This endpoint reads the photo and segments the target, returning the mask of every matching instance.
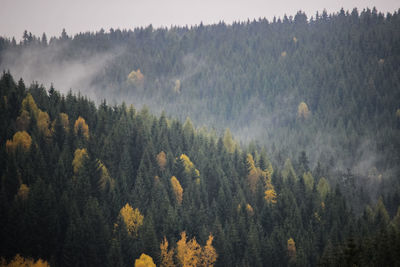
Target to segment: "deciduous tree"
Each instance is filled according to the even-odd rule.
[[[206,243],[202,251],[201,258],[201,266],[207,267],[211,267],[214,266],[218,256],[215,249],[212,245],[212,244],[214,237],[212,234],[210,234]]]
[[[173,267],[175,266],[173,258],[174,254],[174,250],[172,247],[169,251],[168,248],[168,242],[165,236],[164,237],[164,238],[160,245],[161,254],[160,252],[161,266],[164,267]]]
[[[157,162],[160,169],[160,170],[164,171],[167,163],[167,159],[166,155],[164,151],[161,151],[156,157]]]
[[[153,259],[149,256],[143,253],[142,253],[140,257],[140,258],[135,260],[135,267],[156,267],[156,265],[154,263]]]
[[[183,190],[181,185],[178,179],[174,176],[172,176],[171,179],[171,185],[177,202],[180,206],[182,204],[183,196]]]
[[[299,118],[306,119],[309,117],[310,113],[309,109],[306,103],[305,102],[301,102],[298,107],[297,117]]]
[[[197,242],[195,238],[192,238],[188,243],[187,240],[186,232],[182,232],[181,234],[181,238],[177,243],[177,256],[178,262],[182,265],[180,266],[190,267],[199,265],[201,261],[201,248],[199,244]]]
[[[18,147],[22,148],[25,152],[29,150],[31,146],[32,142],[32,139],[30,135],[25,131],[20,131],[15,133],[12,140],[7,140],[6,143],[6,149],[8,153],[14,153],[17,148]]]
[[[84,158],[88,156],[87,152],[85,148],[81,148],[83,149],[76,149],[74,153],[74,158],[72,162],[73,170],[76,175],[81,167],[82,168],[84,162]]]
[[[89,128],[87,124],[86,123],[85,119],[80,116],[79,116],[77,120],[75,121],[74,126],[74,133],[77,135],[82,134],[85,139],[89,139]]]
[[[136,237],[137,235],[138,229],[143,225],[143,221],[144,217],[136,207],[135,211],[128,203],[120,210],[120,215],[124,222],[127,230],[130,235]]]

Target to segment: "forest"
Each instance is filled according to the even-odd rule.
[[[263,19],[236,23],[153,29],[151,25],[145,28],[81,33],[71,37],[64,30],[60,37],[34,36],[26,31],[18,44],[14,38],[0,38],[0,108],[0,266],[177,266],[400,266],[400,30],[400,12],[384,14],[368,9],[359,12],[355,9],[350,12],[342,10],[335,14],[322,13],[309,18],[303,13],[270,21]]]

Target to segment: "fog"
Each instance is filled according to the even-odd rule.
[[[3,54],[0,66],[1,70],[8,70],[13,74],[16,79],[22,78],[27,85],[36,82],[48,88],[53,84],[58,91],[65,94],[70,90],[76,93],[80,92],[93,100],[98,101],[104,98],[93,85],[93,79],[102,72],[109,62],[117,57],[123,52],[122,48],[117,48],[110,52],[94,55],[88,58],[83,58],[79,57],[73,58],[63,59],[62,56],[68,48],[67,44],[62,44],[43,47],[31,46],[21,50],[16,50],[10,49]]]
[[[38,46],[28,46],[21,50],[10,49],[3,53],[0,69],[9,70],[16,79],[23,78],[27,85],[36,82],[43,85],[48,89],[52,85],[63,94],[71,91],[88,97],[98,105],[104,99],[110,104],[120,104],[124,102],[128,105],[133,104],[138,110],[147,105],[152,113],[159,114],[164,110],[169,115],[179,119],[183,122],[187,117],[191,117],[197,128],[206,127],[215,131],[221,136],[226,128],[230,128],[236,140],[245,145],[255,140],[262,145],[266,145],[271,153],[273,145],[283,152],[284,158],[289,157],[295,160],[298,156],[298,151],[305,150],[309,158],[311,167],[315,167],[318,161],[329,161],[331,156],[336,158],[334,169],[339,172],[344,172],[349,169],[356,174],[367,176],[369,171],[376,165],[380,158],[373,148],[377,145],[366,137],[356,151],[345,151],[341,153],[348,156],[340,158],[335,152],[334,147],[341,146],[339,138],[331,133],[334,129],[327,129],[318,125],[308,124],[304,127],[315,127],[315,134],[304,140],[299,139],[298,132],[305,130],[299,121],[297,130],[285,126],[288,120],[296,120],[298,97],[290,93],[279,95],[275,100],[276,107],[273,114],[269,113],[260,113],[252,107],[261,107],[265,104],[258,97],[251,97],[247,106],[252,109],[245,109],[240,111],[240,115],[232,122],[221,122],[220,114],[213,114],[208,110],[206,101],[196,101],[196,96],[189,96],[193,99],[189,103],[182,95],[189,94],[185,85],[189,80],[211,67],[209,63],[190,53],[183,56],[184,71],[178,76],[161,78],[158,82],[166,86],[156,90],[172,90],[175,79],[180,81],[182,85],[180,94],[176,94],[175,99],[162,99],[162,93],[146,94],[145,89],[140,87],[127,90],[126,82],[118,83],[98,83],[97,81],[112,64],[117,64],[126,51],[125,47],[113,48],[106,52],[98,53],[88,56],[71,56],[65,59],[63,57],[69,49],[68,44],[59,44],[42,47]],[[198,88],[194,91],[200,95],[202,89]]]
[[[322,12],[324,8],[330,13],[339,11],[342,7],[346,10],[356,7],[360,10],[375,7],[382,12],[392,12],[398,9],[398,0],[349,0],[345,1],[311,0],[304,1],[288,0],[277,1],[251,0],[246,1],[240,0],[205,0],[201,1],[187,0],[176,0],[164,1],[150,0],[146,1],[128,0],[109,1],[105,0],[89,0],[85,1],[71,0],[61,0],[57,1],[51,0],[2,0],[2,6],[0,10],[0,36],[15,37],[18,41],[22,36],[23,31],[27,30],[36,35],[40,35],[44,32],[51,36],[59,36],[64,27],[70,34],[88,31],[97,31],[102,28],[106,30],[110,28],[130,29],[151,24],[156,27],[168,27],[172,25],[197,25],[201,23],[208,24],[217,23],[222,20],[227,23],[257,19],[264,16],[271,21],[274,16],[282,17],[286,14],[294,14],[299,10],[305,11],[311,18],[317,11]]]

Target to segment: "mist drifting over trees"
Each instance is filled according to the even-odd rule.
[[[60,37],[33,36],[26,31],[18,44],[14,39],[0,38],[0,68],[4,70],[0,80],[0,213],[0,241],[2,265],[26,262],[55,266],[127,266],[131,265],[192,266],[354,266],[399,266],[400,260],[397,251],[400,239],[400,185],[399,181],[400,167],[400,13],[383,14],[369,8],[360,12],[355,9],[332,14],[322,13],[311,18],[302,13],[269,21],[265,19],[242,22],[155,29],[151,26],[129,30],[109,29],[69,36],[64,30]]]

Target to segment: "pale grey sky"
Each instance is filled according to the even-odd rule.
[[[63,0],[0,0],[1,7],[0,12],[0,36],[10,37],[15,36],[17,40],[20,40],[25,29],[40,37],[44,31],[49,36],[59,36],[64,27],[70,36],[79,32],[96,31],[103,27],[107,32],[110,27],[124,29],[152,24],[155,27],[177,25],[193,25],[201,23],[208,24],[217,23],[222,20],[228,23],[262,17],[269,19],[275,17],[281,17],[285,14],[294,15],[299,10],[305,11],[308,17],[315,15],[316,11],[320,12],[325,8],[329,13],[339,11],[342,7],[346,10],[351,10],[356,6],[360,11],[367,7],[375,7],[382,12],[395,12],[400,6],[399,0],[310,0],[304,1],[292,0],[188,0]]]

